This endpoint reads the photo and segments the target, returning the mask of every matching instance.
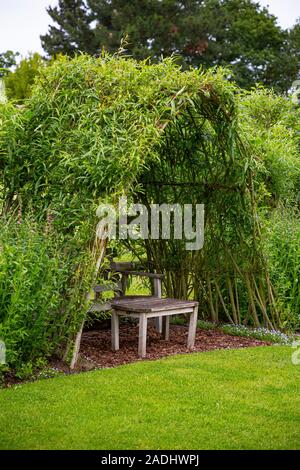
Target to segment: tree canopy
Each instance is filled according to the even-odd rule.
[[[154,61],[159,61],[162,56],[178,55],[182,64],[186,66],[205,67],[230,65],[235,79],[240,86],[248,88],[259,82],[285,92],[297,76],[299,67],[299,44],[297,28],[290,34],[279,27],[275,17],[253,0],[131,0],[59,0],[58,7],[48,7],[48,12],[55,24],[49,27],[49,32],[41,37],[43,47],[50,56],[61,52],[70,55],[78,51],[99,54],[103,48],[111,53],[119,49],[122,38],[128,37],[128,43],[126,47],[128,54],[137,59],[144,59],[149,57]]]
[[[22,59],[14,71],[12,71],[4,77],[4,80],[7,97],[21,103],[30,96],[32,86],[34,82],[36,76],[40,71],[45,62],[39,54],[35,53],[36,54],[32,54],[27,58]]]
[[[13,51],[9,50],[8,51],[1,53],[0,54],[0,78],[8,74],[11,68],[15,66],[16,66],[17,60],[18,55],[19,57],[19,52],[14,53]]]

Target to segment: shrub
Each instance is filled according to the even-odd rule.
[[[30,97],[33,84],[34,84],[36,76],[38,75],[41,69],[46,63],[38,53],[34,53],[27,58],[22,59],[20,63],[17,67],[15,71],[7,74],[4,79],[5,86],[7,97],[14,100],[19,103],[22,103],[25,99]]]
[[[57,234],[53,233],[43,226],[34,221],[32,217],[28,217],[24,220],[10,221],[0,220],[1,229],[0,234],[0,337],[6,344],[6,361],[9,366],[18,369],[21,374],[28,369],[28,364],[35,363],[39,358],[51,355],[66,346],[69,337],[78,329],[84,310],[83,305],[76,309],[76,302],[79,296],[83,294],[79,284],[75,282],[78,273],[80,257],[74,250],[68,250],[61,243]]]
[[[266,223],[265,236],[265,248],[268,259],[270,270],[270,277],[275,289],[278,306],[281,312],[281,319],[282,327],[289,329],[300,329],[300,220],[299,213],[289,210],[277,210]]]
[[[240,104],[240,122],[244,137],[251,145],[251,151],[256,163],[256,168],[254,181],[258,195],[258,201],[261,207],[272,208],[279,204],[294,205],[299,196],[300,172],[299,146],[300,124],[300,109],[295,109],[291,101],[282,96],[277,95],[272,91],[261,88],[257,88],[251,92],[242,93]]]

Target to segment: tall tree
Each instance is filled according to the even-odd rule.
[[[58,6],[54,7],[48,6],[47,11],[52,19],[58,26],[49,26],[49,33],[41,37],[42,45],[46,52],[50,55],[55,55],[61,53],[72,55],[78,50],[94,54],[98,48],[95,42],[95,35],[90,25],[92,16],[92,13],[88,10],[84,0],[59,0]]]
[[[120,45],[121,38],[128,35],[129,41],[127,49],[129,54],[138,59],[149,57],[158,61],[161,55],[168,56],[172,54],[180,55],[183,65],[202,66],[231,65],[236,81],[242,86],[248,88],[259,82],[286,91],[297,74],[297,59],[295,53],[289,50],[289,33],[280,28],[275,17],[253,0],[82,0],[59,0],[59,8],[48,8],[49,14],[59,27],[50,27],[49,33],[42,37],[43,48],[51,55],[61,52],[72,54],[79,50],[91,53],[99,53],[102,47],[111,52],[116,51]]]
[[[17,61],[17,57],[20,55],[19,52],[14,53],[13,51],[9,50],[8,51],[1,53],[0,54],[0,78],[8,74],[12,67],[16,66]]]
[[[298,66],[298,77],[300,80],[300,18],[299,18],[296,23],[294,27],[289,31],[289,51],[292,56],[296,57]]]
[[[298,69],[298,73],[297,80],[294,81],[293,86],[293,101],[296,106],[300,106],[300,18],[299,18],[294,27],[290,30],[289,35],[289,42],[290,50],[292,55],[297,57]]]

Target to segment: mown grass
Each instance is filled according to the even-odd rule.
[[[39,381],[0,391],[0,449],[300,449],[300,404],[299,389],[300,367],[292,364],[291,357],[293,350],[289,347],[275,346],[182,355],[151,362],[145,361],[113,369],[109,369]]]

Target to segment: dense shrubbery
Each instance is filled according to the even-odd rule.
[[[275,291],[277,306],[281,319],[280,324],[282,328],[300,328],[300,218],[299,214],[300,190],[300,109],[294,107],[291,101],[270,91],[259,88],[251,93],[243,94],[240,105],[240,119],[245,138],[250,143],[252,152],[256,154],[257,166],[254,180],[258,197],[258,205],[263,235],[263,250],[266,256],[270,274],[270,278]]]
[[[27,58],[22,59],[14,71],[9,72],[4,79],[5,88],[7,97],[13,100],[18,103],[23,103],[25,99],[29,98],[31,95],[31,91],[37,76],[42,70],[46,63],[38,53],[34,53],[36,54],[32,54]]]
[[[5,223],[1,220],[0,249],[0,335],[5,341],[7,349],[7,360],[10,365],[20,361],[37,358],[41,355],[53,352],[57,339],[59,330],[63,329],[64,317],[59,317],[58,313],[62,304],[64,291],[69,274],[70,263],[66,263],[61,257],[57,244],[49,234],[42,233],[32,221],[28,220],[19,224],[11,222]]]
[[[240,112],[239,120],[244,140],[249,142],[256,165],[254,176],[254,180],[260,211],[264,209],[270,210],[278,205],[292,207],[296,205],[300,195],[300,158],[299,154],[300,138],[300,109],[293,106],[292,101],[263,88],[259,88],[249,93],[242,93],[239,104]]]
[[[295,329],[300,330],[300,215],[298,211],[286,210],[281,209],[275,212],[266,223],[265,238],[266,251],[268,258],[270,270],[270,277],[275,289],[278,308],[281,313],[281,318],[282,326],[287,329]]]
[[[70,338],[77,331],[85,313],[84,298],[90,285],[81,285],[80,270],[89,258],[87,253],[83,261],[79,251],[65,246],[59,235],[52,231],[51,220],[43,224],[36,222],[32,216],[28,216],[23,221],[20,214],[16,218],[0,220],[0,338],[5,341],[7,352],[6,357],[7,365],[21,371],[27,363],[31,364],[54,353],[64,353]]]

